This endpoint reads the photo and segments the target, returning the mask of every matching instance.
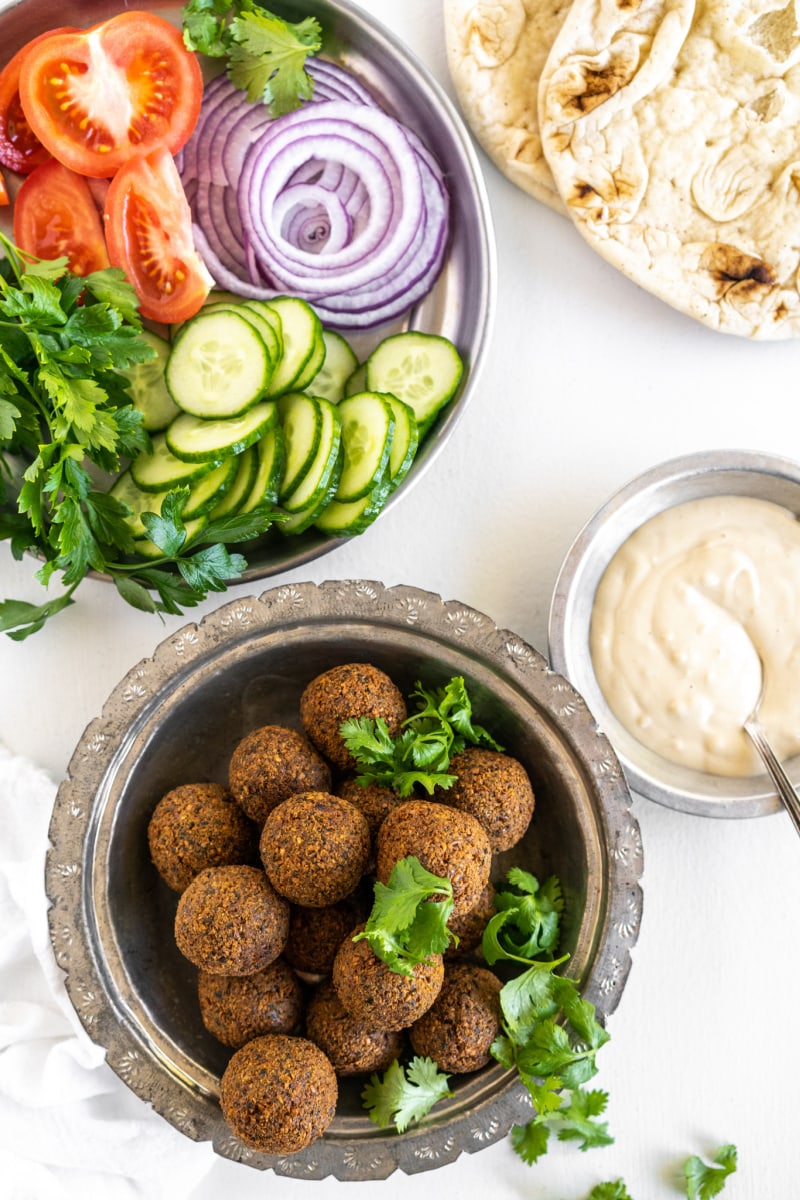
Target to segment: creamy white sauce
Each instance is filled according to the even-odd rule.
[[[600,583],[594,602],[590,638],[595,675],[610,707],[623,726],[643,744],[675,763],[720,775],[748,775],[764,770],[741,727],[758,698],[763,673],[765,693],[760,716],[777,753],[784,758],[800,753],[800,522],[779,505],[747,497],[726,496],[696,500],[670,508],[643,524],[616,552]]]

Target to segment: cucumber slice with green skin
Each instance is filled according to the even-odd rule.
[[[439,335],[408,331],[390,336],[380,343],[367,359],[366,370],[367,389],[391,394],[411,406],[418,424],[425,430],[439,411],[455,393],[463,372],[463,362],[454,345],[447,339]]]
[[[278,491],[283,472],[284,452],[284,435],[280,426],[275,424],[256,445],[258,460],[256,475],[250,492],[238,512],[246,513],[263,503],[273,503],[277,501]]]
[[[319,446],[323,423],[322,402],[306,394],[293,392],[280,398],[277,403],[280,423],[284,434],[285,455],[284,460],[284,472],[279,493],[281,499],[295,491],[314,461]]]
[[[136,539],[135,552],[137,556],[151,560],[165,558],[164,552],[153,542],[148,537]],[[190,544],[205,528],[209,522],[208,516],[204,515],[185,522],[186,538],[184,546]]]
[[[146,529],[142,520],[142,512],[151,512],[159,516],[163,500],[169,492],[145,492],[136,485],[129,468],[120,474],[109,490],[111,496],[125,505],[131,510],[129,515],[124,518],[134,538],[146,537]]]
[[[315,525],[320,531],[333,536],[352,536],[362,533],[377,517],[383,509],[391,489],[391,483],[387,470],[384,477],[366,496],[352,502],[344,502],[334,499],[329,503],[317,519]]]
[[[133,461],[130,469],[133,480],[142,491],[155,493],[166,491],[179,486],[189,486],[219,465],[219,459],[199,462],[186,462],[173,455],[167,444],[165,433],[156,435],[152,440],[152,451],[145,454],[139,454]]]
[[[254,486],[256,474],[258,467],[258,452],[256,446],[250,446],[234,459],[236,463],[236,474],[229,489],[217,502],[211,510],[209,515],[211,520],[237,513]]]
[[[330,402],[319,398],[315,398],[320,407],[321,417],[321,426],[317,451],[313,461],[294,490],[281,498],[281,507],[291,513],[317,506],[322,497],[327,498],[333,473],[339,464],[341,443],[341,423],[337,407]],[[337,472],[337,488],[340,472],[340,468]]]
[[[366,390],[366,362],[358,365],[346,381],[344,389],[344,395],[347,396],[353,395]]]
[[[156,357],[143,363],[135,364],[120,372],[128,381],[132,405],[142,414],[144,428],[150,433],[163,431],[180,411],[166,387],[165,376],[166,365],[171,351],[170,343],[148,329],[142,329],[140,335],[155,351]]]
[[[316,496],[311,503],[294,512],[284,512],[280,519],[276,521],[275,527],[278,531],[287,536],[300,534],[315,524],[320,516],[334,499],[341,467],[341,454],[335,461],[333,470],[327,490]]]
[[[218,310],[212,307],[201,311],[187,323],[172,348],[166,371],[166,382],[173,399],[183,411],[206,420],[240,416],[263,398],[273,374],[273,365],[263,340],[256,328],[236,310],[225,307]]]
[[[276,331],[275,324],[271,321],[249,301],[239,301],[238,303],[224,302],[211,306],[208,311],[223,312],[233,312],[249,322],[257,331],[262,338],[273,366],[279,361],[282,353],[282,342]]]
[[[346,339],[336,331],[323,329],[323,337],[325,348],[325,356],[323,364],[314,377],[304,390],[315,396],[321,397],[338,404],[344,397],[346,383],[358,366],[358,359]]]
[[[283,356],[283,334],[281,317],[278,311],[270,306],[269,302],[260,300],[249,299],[243,302],[246,308],[256,313],[269,324],[272,330],[272,336],[270,341],[274,340],[277,344],[276,363]]]
[[[234,482],[238,467],[236,456],[230,456],[203,477],[191,485],[189,495],[182,511],[184,521],[207,513],[228,493]]]
[[[188,462],[201,462],[210,459],[218,462],[224,457],[238,454],[261,438],[279,418],[275,401],[262,401],[240,416],[216,420],[207,420],[183,413],[172,422],[165,432],[167,446],[176,457]]]
[[[419,444],[419,429],[411,407],[390,393],[384,396],[392,408],[395,418],[395,425],[389,459],[389,475],[392,492],[402,482],[414,461]]]
[[[283,342],[283,355],[275,367],[268,395],[277,396],[292,391],[302,391],[318,371],[324,360],[323,328],[319,317],[305,301],[292,297],[280,297],[263,303],[280,317]]]
[[[231,304],[236,306],[242,303],[241,297],[223,289],[218,289],[214,288],[208,294],[201,307],[202,310],[224,303]],[[187,321],[183,321],[172,324],[169,330],[170,343],[174,343],[187,323]]]
[[[341,419],[344,462],[336,499],[344,503],[357,500],[369,494],[383,478],[387,468],[395,424],[393,410],[385,396],[376,392],[362,392],[344,399],[337,408]]]

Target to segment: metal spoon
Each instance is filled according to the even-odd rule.
[[[743,724],[743,727],[761,758],[781,801],[788,812],[797,833],[800,834],[800,799],[792,783],[768,741],[765,731],[759,720],[759,712],[765,691],[764,674],[762,669],[761,689],[752,711]]]

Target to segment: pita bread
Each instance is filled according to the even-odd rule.
[[[699,321],[724,332],[764,339],[800,336],[800,28],[794,3],[771,0],[575,0],[555,40],[540,79],[539,110],[545,154],[560,193],[576,226],[596,250],[640,285]]]
[[[564,209],[542,150],[537,107],[539,77],[549,51],[569,5],[569,0],[495,0],[491,3],[472,0],[443,0],[446,48],[450,73],[463,114],[482,147],[506,177],[537,199],[564,213]]]

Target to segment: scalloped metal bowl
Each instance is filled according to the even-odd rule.
[[[464,675],[479,719],[527,766],[537,793],[537,808],[528,834],[508,856],[538,874],[557,873],[568,897],[566,940],[571,970],[604,1019],[616,1008],[627,976],[641,916],[641,844],[637,823],[629,812],[630,796],[617,760],[577,694],[531,646],[474,609],[413,588],[351,581],[282,586],[257,597],[236,600],[170,637],[120,682],[77,746],[53,811],[46,874],[52,940],[73,1004],[91,1037],[106,1049],[108,1062],[130,1087],[184,1134],[197,1140],[211,1139],[218,1154],[283,1174],[358,1180],[429,1169],[502,1138],[513,1123],[531,1117],[522,1087],[497,1064],[455,1080],[455,1095],[403,1136],[372,1125],[360,1105],[360,1082],[343,1080],[337,1116],[324,1136],[298,1156],[278,1158],[248,1151],[230,1135],[218,1109],[218,1082],[229,1053],[205,1032],[198,1014],[195,971],[177,951],[172,934],[176,901],[150,864],[145,829],[160,795],[181,782],[225,778],[232,748],[249,729],[271,721],[299,726],[298,700],[306,681],[333,664],[357,660],[374,662],[409,691],[417,678],[431,686]]]
[[[494,237],[487,193],[471,138],[449,98],[426,68],[391,31],[379,24],[365,8],[346,0],[279,0],[271,6],[292,21],[317,16],[325,32],[323,52],[357,74],[389,112],[415,130],[443,165],[451,193],[451,227],[449,247],[443,269],[431,292],[403,320],[380,328],[380,337],[406,327],[439,334],[455,342],[465,360],[464,375],[458,391],[426,435],[408,477],[388,502],[395,505],[436,458],[471,397],[486,351],[493,318],[496,281]],[[51,0],[0,0],[0,68],[27,39],[56,25],[89,26],[127,7],[119,0],[64,0],[55,11]],[[248,569],[242,578],[253,582],[292,569],[334,550],[342,541],[312,529],[290,538],[271,532],[247,550]],[[179,24],[182,5],[163,0],[147,0],[142,6]],[[352,338],[358,354],[366,354],[377,340],[377,333]],[[0,208],[0,227],[10,231],[10,219]]]
[[[619,722],[608,705],[594,675],[589,640],[594,595],[608,563],[622,543],[647,520],[668,507],[691,500],[715,495],[736,494],[768,500],[800,514],[800,463],[774,455],[734,450],[711,450],[679,457],[644,472],[611,496],[580,531],[564,559],[553,593],[549,625],[549,649],[553,665],[575,684],[616,749],[631,787],[651,800],[691,814],[723,818],[747,818],[783,811],[766,773],[743,779],[717,776],[673,764],[641,744]],[[800,784],[800,756],[785,764],[795,786]]]

